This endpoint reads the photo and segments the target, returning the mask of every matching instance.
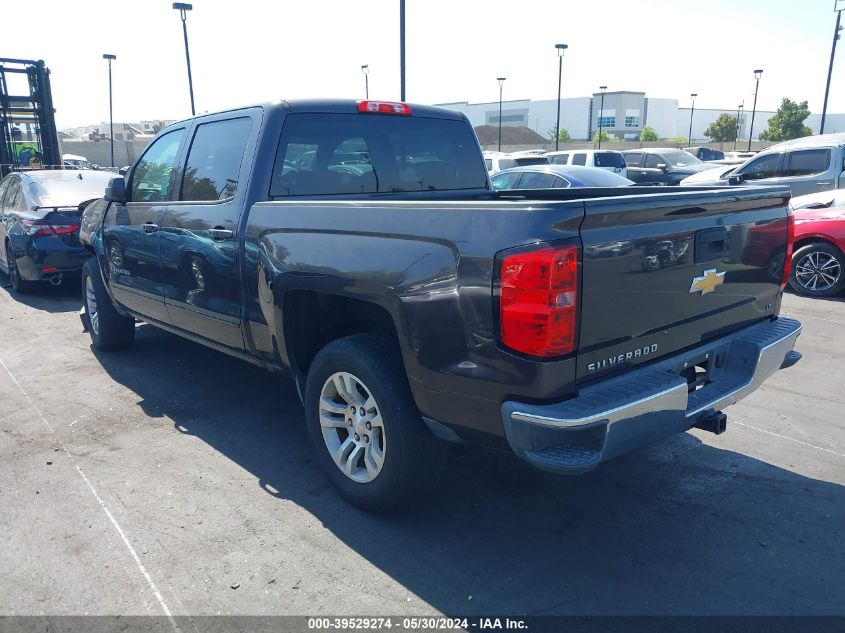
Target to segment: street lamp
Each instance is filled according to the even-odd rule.
[[[843,9],[836,9],[838,2],[836,2],[834,8],[837,12],[837,18],[835,27],[828,72],[822,113],[819,134],[823,134],[824,130],[826,115],[831,77],[836,49],[837,41],[840,37],[839,32],[843,29],[840,25],[841,21],[841,16]]]
[[[499,116],[498,123],[499,121],[498,134],[498,151],[501,151],[502,133],[502,102],[503,84],[507,79],[504,77],[498,77],[497,80],[499,84],[500,93],[499,98]]]
[[[736,150],[737,144],[741,129],[741,114],[744,107],[744,100],[743,103],[739,104],[738,107],[736,121],[735,139],[734,144],[734,151]]]
[[[600,109],[598,115],[598,149],[602,148],[601,147],[602,129],[603,106],[605,90],[607,89],[607,86],[600,86],[601,94],[601,102]]]
[[[368,64],[361,65],[361,69],[365,79],[365,98],[369,100],[368,83],[368,78],[369,68]]]
[[[110,133],[111,166],[110,167],[115,168],[114,143],[113,111],[112,88],[112,61],[116,59],[116,55],[110,54],[103,54],[103,59],[108,60],[109,88],[109,111]]]
[[[557,151],[559,146],[560,128],[561,87],[562,77],[562,61],[564,53],[568,46],[565,44],[556,44],[555,47],[557,51],[559,59],[558,93],[557,94],[557,115],[555,133],[555,150]]]
[[[191,68],[186,23],[186,18],[187,12],[192,10],[192,4],[177,2],[172,4],[172,8],[179,11],[182,22],[187,68],[192,116],[195,115],[194,96],[193,92]]]
[[[697,93],[691,93],[691,97],[692,101],[690,119],[689,131],[688,140],[688,146],[691,146],[691,138],[693,119],[695,102],[695,98],[698,96]]]
[[[759,81],[763,72],[762,68],[754,70],[754,74],[756,81],[754,100],[753,104],[752,117],[750,125],[748,144],[747,151],[751,152],[751,146],[753,134],[753,130],[755,117],[756,113],[756,105],[759,86]]]

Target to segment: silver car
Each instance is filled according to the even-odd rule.
[[[761,152],[738,167],[729,168],[722,166],[692,175],[680,182],[681,186],[704,186],[738,184],[747,185],[788,185],[795,196],[845,187],[845,132],[800,138],[776,144]]]

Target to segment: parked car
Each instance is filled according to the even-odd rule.
[[[540,469],[572,474],[584,472],[613,457],[696,426],[719,434],[726,429],[722,409],[744,397],[780,368],[795,364],[800,322],[779,315],[782,280],[769,280],[763,267],[740,261],[752,227],[765,223],[771,252],[790,247],[789,189],[678,190],[665,187],[492,191],[477,140],[465,115],[436,107],[391,102],[285,101],[200,116],[165,127],[125,178],[114,176],[104,196],[108,204],[90,238],[93,257],[83,266],[84,321],[96,350],[119,349],[133,343],[135,318],[295,379],[318,464],[342,496],[365,508],[380,509],[419,502],[420,490],[437,490],[437,475],[444,460],[444,441],[480,440],[506,448]],[[333,155],[354,146],[368,155],[356,174],[330,171]],[[303,151],[316,151],[316,161],[297,163]],[[192,253],[180,267],[180,253]]]
[[[550,164],[549,159],[544,155],[540,155],[533,153],[526,153],[514,154],[495,152],[484,152],[484,161],[487,171],[491,174],[507,169],[519,166],[534,165],[546,165]]]
[[[627,186],[634,185],[632,181],[617,174],[603,169],[588,167],[554,165],[517,167],[501,171],[491,177],[491,183],[494,190],[529,189],[562,189],[574,187],[604,187]]]
[[[627,166],[627,177],[637,183],[676,185],[682,180],[692,174],[711,169],[712,165],[704,162],[685,151],[672,148],[643,148],[623,152],[624,159]]]
[[[8,275],[16,292],[25,292],[32,289],[35,283],[46,280],[57,286],[68,276],[79,276],[88,253],[79,241],[79,226],[81,213],[91,201],[102,196],[112,174],[88,170],[35,170],[8,174],[0,183],[0,256],[0,269]]]
[[[90,162],[83,156],[64,153],[62,156],[63,165],[67,168],[72,169],[90,169]]]
[[[702,146],[697,146],[693,147],[687,147],[682,149],[691,154],[700,160],[704,162],[717,161],[721,161],[725,159],[725,153],[719,150],[715,150]]]
[[[559,165],[565,165],[586,166],[604,169],[618,174],[627,179],[627,168],[623,153],[613,150],[569,150],[565,151],[551,152],[546,154],[552,164]]]
[[[718,168],[690,176],[680,183],[685,186],[705,186],[737,184],[750,185],[788,185],[795,197],[819,191],[845,187],[845,132],[800,138],[776,144],[754,156],[738,167],[730,169]]]

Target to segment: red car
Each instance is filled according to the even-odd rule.
[[[845,220],[845,205],[829,207],[825,206],[819,208],[807,207],[794,210],[795,222],[795,244],[789,281],[790,286],[799,294],[814,296],[830,296],[839,293],[845,286]]]

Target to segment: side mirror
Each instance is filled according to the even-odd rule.
[[[122,204],[126,202],[126,181],[121,175],[110,179],[108,186],[106,188],[104,197],[106,201],[111,202],[120,203]]]
[[[658,165],[657,163],[657,168],[664,172],[666,172],[668,168],[666,163],[659,163]]]
[[[745,181],[744,176],[740,174],[736,174],[734,175],[729,175],[727,181],[729,186],[733,186],[740,185]]]

